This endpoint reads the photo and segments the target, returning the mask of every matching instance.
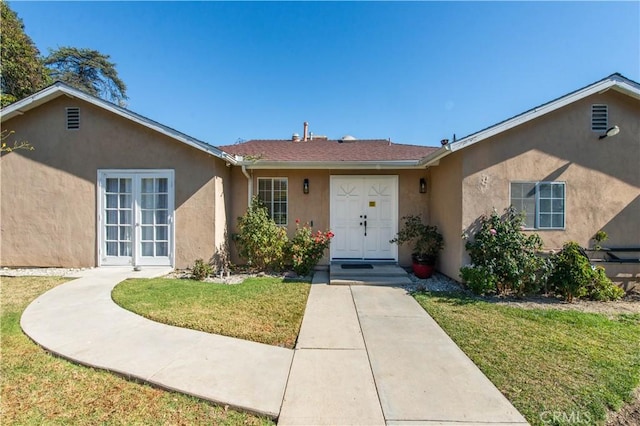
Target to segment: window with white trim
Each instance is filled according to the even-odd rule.
[[[77,107],[66,107],[66,126],[67,130],[76,130],[80,128],[80,109]]]
[[[594,104],[591,108],[591,130],[598,132],[605,132],[608,128],[608,106],[605,104]]]
[[[258,199],[266,206],[270,216],[277,225],[287,225],[288,221],[288,182],[287,178],[258,178]]]
[[[518,212],[525,212],[525,227],[528,229],[565,229],[565,204],[566,194],[564,182],[511,182],[511,204]]]

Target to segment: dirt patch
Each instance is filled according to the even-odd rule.
[[[210,276],[204,279],[203,282],[232,285],[235,284],[240,284],[248,278],[261,277],[275,277],[295,280],[298,279],[304,280],[305,279],[311,280],[311,277],[300,277],[292,271],[288,271],[283,273],[272,273],[257,272],[246,269],[238,269],[234,270],[230,270]],[[189,269],[185,269],[181,270],[175,270],[167,275],[164,278],[179,279],[191,279],[192,275],[192,271]]]
[[[576,300],[571,303],[566,302],[560,298],[551,296],[547,297],[543,296],[532,296],[520,298],[510,297],[500,297],[496,296],[482,298],[487,302],[527,309],[545,309],[572,310],[609,315],[624,313],[631,314],[640,313],[640,292],[633,291],[628,293],[621,300],[615,301],[605,302],[585,300]]]
[[[607,419],[606,426],[635,426],[640,425],[640,388],[637,388],[635,394],[635,399],[631,402],[622,407],[622,409],[614,413],[610,413]]]

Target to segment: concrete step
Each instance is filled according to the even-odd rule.
[[[400,277],[386,279],[382,278],[378,279],[367,278],[359,280],[357,279],[350,279],[346,280],[340,279],[333,279],[330,281],[330,285],[346,285],[350,286],[355,285],[386,286],[402,286],[411,284],[411,280],[407,277],[408,278],[398,278]]]
[[[330,267],[330,285],[404,285],[412,283],[405,270],[396,265],[382,264],[374,264],[372,269],[343,269],[341,264],[332,264]]]

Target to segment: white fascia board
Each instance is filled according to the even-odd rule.
[[[238,163],[249,169],[322,169],[379,170],[416,169],[424,169],[425,166],[418,160],[380,161],[347,161],[325,162],[301,161],[268,161],[260,160],[255,162],[249,161]]]
[[[219,158],[234,165],[237,164],[235,157],[201,141],[178,131],[111,103],[60,83],[57,83],[35,94],[20,101],[14,103],[2,110],[2,122],[7,120],[28,110],[54,99],[63,94],[73,98],[77,98],[97,106],[129,120],[158,132],[199,150]]]
[[[640,100],[640,86],[636,86],[631,84],[625,81],[623,81],[611,87],[612,89],[627,95],[637,100]]]
[[[447,144],[430,154],[424,157],[420,160],[420,164],[425,167],[438,165],[440,159],[450,154],[451,153],[450,144]]]
[[[640,99],[640,86],[617,75],[613,75],[607,79],[531,110],[506,121],[470,135],[443,147],[422,159],[420,163],[429,166],[436,165],[440,159],[451,153],[459,150],[529,121],[596,93],[603,93],[611,89],[616,90],[637,99]]]
[[[37,93],[15,102],[9,105],[1,110],[1,122],[4,122],[16,116],[25,114],[24,112],[58,97],[63,95],[62,90],[59,85],[53,85]]]
[[[513,128],[519,125],[561,108],[586,97],[612,89],[625,93],[635,98],[640,99],[640,87],[616,76],[612,76],[611,78],[592,85],[556,100],[548,103],[517,116],[504,122],[468,136],[450,144],[449,144],[451,152],[454,152],[493,136]]]

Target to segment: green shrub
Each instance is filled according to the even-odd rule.
[[[409,215],[403,217],[404,225],[390,242],[400,245],[407,244],[413,244],[412,255],[414,259],[428,265],[434,265],[438,257],[440,252],[444,247],[443,235],[439,232],[437,226],[427,225],[422,222],[422,218],[418,215]]]
[[[238,232],[236,238],[238,245],[238,254],[252,266],[260,270],[278,270],[282,269],[288,239],[284,228],[277,225],[270,217],[266,208],[257,197],[254,197],[244,216],[238,218]]]
[[[197,259],[192,270],[192,274],[191,275],[192,279],[196,280],[201,281],[211,275],[213,271],[212,266],[205,262],[201,259]]]
[[[486,268],[482,266],[469,265],[467,266],[463,266],[460,270],[462,279],[470,290],[476,294],[482,295],[496,291],[496,277]]]
[[[614,284],[606,275],[605,269],[599,265],[594,271],[594,278],[588,289],[588,298],[599,301],[604,301],[617,300],[623,297],[625,293],[623,289]]]
[[[289,245],[288,250],[288,256],[292,263],[294,271],[299,275],[304,276],[309,274],[314,268],[323,256],[325,251],[329,246],[331,238],[335,235],[330,231],[323,232],[318,230],[314,233],[307,223],[301,227],[296,219],[296,232]]]
[[[551,258],[553,269],[549,279],[550,286],[559,294],[564,296],[567,301],[571,302],[575,296],[577,298],[587,295],[587,287],[591,282],[593,275],[593,271],[588,258],[584,256],[580,245],[574,242],[569,242],[564,244],[563,249]]]
[[[595,241],[594,248],[596,250],[601,250],[602,248],[602,243],[608,239],[608,235],[605,231],[601,230],[599,230],[594,236],[592,239]]]
[[[466,242],[465,247],[469,253],[475,272],[467,270],[464,273],[476,281],[474,287],[481,288],[484,293],[494,291],[499,294],[507,292],[514,292],[519,295],[538,292],[544,284],[548,273],[548,261],[537,254],[542,248],[542,240],[537,234],[525,235],[522,231],[524,227],[524,216],[511,207],[500,217],[495,210],[490,216],[482,216],[479,221],[479,228],[475,233],[472,240]],[[478,277],[480,273],[488,274],[485,278]]]
[[[620,299],[624,294],[624,290],[614,285],[606,275],[602,267],[593,268],[580,245],[575,242],[564,243],[563,249],[552,257],[553,270],[550,277],[549,282],[556,292],[564,296],[567,301],[571,302],[574,298],[587,297],[600,301]]]

